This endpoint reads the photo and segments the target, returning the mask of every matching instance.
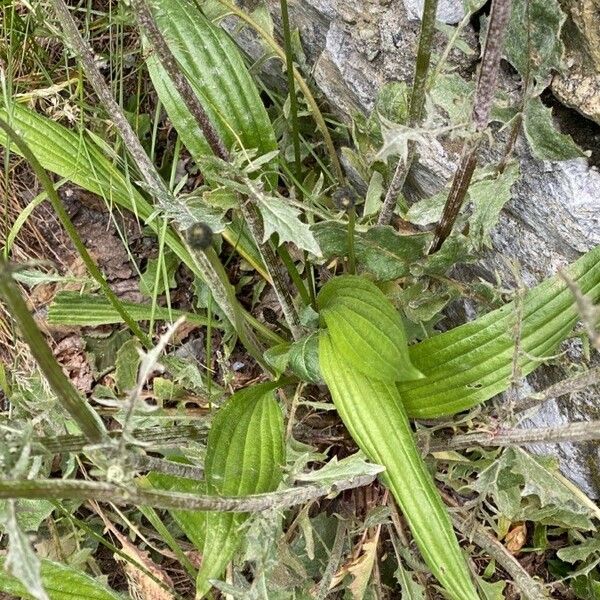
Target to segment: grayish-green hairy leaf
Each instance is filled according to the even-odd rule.
[[[505,54],[510,63],[515,67],[521,76],[525,78],[529,69],[533,78],[539,83],[539,92],[545,87],[552,70],[559,70],[562,66],[562,59],[564,52],[564,46],[561,37],[561,30],[566,17],[562,11],[558,0],[512,0],[512,12],[504,47]]]
[[[392,227],[386,226],[371,227],[365,232],[355,231],[354,245],[355,253],[359,266],[374,275],[379,280],[384,281],[404,277],[410,274],[410,265],[420,259],[425,255],[427,243],[430,238],[429,234],[403,235],[397,233]],[[335,221],[325,221],[312,226],[312,230],[316,237],[326,260],[336,257],[348,256],[348,230],[345,224]]]
[[[551,109],[544,106],[539,97],[535,97],[527,102],[525,109],[523,125],[525,134],[533,155],[540,160],[549,160],[558,161],[584,157],[585,155],[569,135],[563,134],[558,131],[553,121]]]

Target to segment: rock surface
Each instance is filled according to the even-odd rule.
[[[291,20],[300,30],[304,47],[317,85],[332,106],[348,116],[358,111],[369,112],[373,107],[377,92],[385,82],[396,80],[411,82],[419,24],[416,20],[422,0],[294,0],[290,2]],[[515,285],[506,259],[516,259],[521,266],[523,283],[534,285],[600,242],[600,173],[581,159],[564,162],[543,162],[531,159],[523,143],[516,148],[523,175],[522,179],[513,189],[513,199],[505,208],[498,226],[492,237],[494,249],[481,264],[491,281],[497,273],[508,286]],[[560,458],[562,471],[591,496],[600,497],[600,447],[596,444],[564,445],[539,448],[546,454],[553,453]],[[593,400],[598,388],[550,402],[535,416],[535,425],[557,425],[568,421],[598,418]],[[449,179],[457,159],[456,155],[432,157],[418,168],[433,193]],[[461,2],[440,2],[448,23],[460,20]],[[533,385],[544,385],[561,378],[562,374],[541,369],[541,373],[530,379]],[[583,12],[599,4],[600,0],[582,0],[581,5],[582,27],[587,27]],[[459,57],[460,66],[468,73],[472,66],[461,53]],[[268,0],[272,13],[277,15],[279,0]],[[599,53],[600,44],[596,43],[592,50]],[[436,44],[443,44],[444,38],[440,36]],[[586,114],[586,110],[580,105],[577,109]],[[431,171],[430,164],[439,165]]]
[[[555,95],[565,104],[577,110],[589,118],[600,124],[600,0],[562,0],[563,9],[572,17],[565,24],[563,37],[566,49],[566,55],[565,59],[568,70],[565,74],[555,76],[552,83],[552,89]]]

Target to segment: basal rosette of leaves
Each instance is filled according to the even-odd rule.
[[[411,364],[405,335],[399,314],[375,284],[359,276],[341,276],[326,284],[319,293],[318,302],[322,319],[328,330],[321,332],[319,343],[319,360],[321,371],[339,415],[357,444],[370,459],[386,467],[382,480],[392,492],[406,518],[422,556],[434,575],[454,600],[476,600],[478,596],[444,505],[417,447],[395,382],[422,377],[421,373]]]

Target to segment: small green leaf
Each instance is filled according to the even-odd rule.
[[[140,345],[137,339],[132,338],[127,341],[118,349],[116,358],[115,371],[115,379],[117,387],[121,393],[128,393],[136,388],[138,371],[141,358],[139,351]]]
[[[408,122],[409,108],[409,93],[407,84],[404,82],[390,82],[383,85],[380,89],[376,104],[376,111],[386,119],[395,123],[404,124]]]
[[[596,538],[590,538],[579,544],[562,548],[557,551],[557,556],[564,561],[573,564],[577,562],[585,561],[594,554],[600,554],[600,539]]]
[[[171,289],[176,288],[175,273],[179,265],[178,257],[169,251],[160,259],[149,259],[147,265],[146,269],[140,278],[139,288],[141,293],[145,296],[151,298],[163,294],[167,288]]]
[[[72,567],[47,560],[41,560],[41,578],[43,586],[50,600],[71,600],[75,597],[90,600],[124,600],[122,596],[113,591],[86,574]],[[34,597],[27,593],[21,583],[4,571],[5,559],[0,557],[0,591],[21,598],[29,600]]]
[[[512,198],[511,189],[520,177],[519,163],[513,162],[501,173],[492,177],[478,180],[471,184],[468,191],[469,198],[472,204],[472,213],[469,219],[470,226],[469,237],[476,248],[480,249],[485,246],[492,247],[490,233],[497,225],[502,208]]]
[[[373,378],[385,381],[394,381],[420,378],[422,374],[413,367],[408,356],[408,348],[401,316],[378,287],[370,281],[360,276],[347,275],[333,278],[321,289],[317,301],[321,316],[326,324],[335,350],[358,370]]]
[[[551,109],[544,106],[540,98],[536,97],[527,102],[524,115],[524,131],[532,152],[535,157],[541,160],[551,160],[558,161],[584,157],[585,155],[568,134],[563,134],[558,131],[553,121]]]
[[[288,241],[293,243],[300,249],[306,250],[317,257],[321,257],[321,251],[318,243],[309,226],[298,218],[300,211],[292,206],[284,200],[274,196],[263,197],[261,196],[258,207],[263,219],[264,231],[264,235],[263,242],[267,241],[274,233],[278,234],[280,242]]]
[[[377,171],[373,171],[365,199],[363,214],[363,217],[367,217],[377,213],[380,209],[382,205],[383,185],[383,175]]]
[[[331,460],[323,467],[317,470],[296,475],[296,481],[326,484],[333,484],[337,481],[367,475],[377,475],[385,470],[383,466],[367,462],[363,454],[359,452],[355,454],[339,460],[335,457]]]
[[[313,333],[303,339],[297,341],[292,344],[289,351],[289,366],[293,373],[297,375],[302,380],[314,383],[318,383],[322,381],[318,360],[318,333]]]

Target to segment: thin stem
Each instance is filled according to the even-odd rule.
[[[139,170],[152,194],[160,205],[175,205],[177,201],[160,176],[145,151],[121,108],[114,99],[111,91],[95,63],[93,50],[83,39],[64,0],[51,0],[68,43],[72,46],[82,65],[85,73],[107,113],[116,126],[129,154]],[[234,294],[228,292],[230,285],[226,274],[222,268],[215,269],[218,258],[210,260],[203,254],[193,255],[197,268],[209,287],[216,302],[235,328],[243,344],[250,343],[250,347],[246,346],[250,354],[256,359],[263,356],[257,343],[253,343],[253,336],[243,321],[252,321],[239,304]],[[205,133],[211,134],[207,126]]]
[[[460,163],[455,175],[449,195],[447,199],[441,219],[436,228],[431,248],[430,253],[438,251],[451,232],[463,203],[477,163],[477,150],[479,146],[482,133],[488,125],[491,109],[497,86],[502,49],[511,11],[511,0],[493,0],[485,46],[475,91],[475,99],[471,117],[475,132],[473,139],[466,143],[462,153]]]
[[[352,207],[348,212],[348,270],[350,274],[356,274],[356,258],[355,254],[354,241],[356,218],[356,210]]]
[[[229,153],[223,141],[211,122],[205,110],[188,81],[183,74],[180,66],[162,34],[158,28],[145,0],[132,0],[132,6],[139,24],[147,36],[152,49],[180,96],[185,106],[192,115],[202,131],[207,142],[215,155],[225,160],[229,160]]]
[[[91,500],[102,502],[109,502],[120,505],[144,505],[171,510],[192,510],[226,512],[258,512],[295,506],[320,497],[371,484],[377,475],[360,475],[325,484],[311,484],[270,493],[245,496],[215,496],[140,488],[135,486],[119,486],[111,483],[79,480],[46,479],[34,480],[0,480],[0,499],[23,498],[41,499],[40,498]]]
[[[425,0],[424,4],[414,78],[412,88],[409,112],[408,127],[414,127],[421,122],[425,103],[432,49],[438,0]],[[405,164],[400,157],[391,182],[386,194],[378,220],[378,225],[386,225],[390,223],[398,197],[404,185],[406,177],[415,158],[416,144],[411,141],[408,147],[408,156]]]
[[[472,516],[455,500],[450,496],[442,491],[440,492],[444,499],[454,510],[449,511],[454,527],[462,533],[466,538],[471,540],[481,548],[503,568],[510,576],[514,584],[522,595],[520,597],[530,600],[547,600],[548,596],[545,592],[544,586],[531,577],[514,556],[511,555],[504,545],[488,532],[483,525],[473,521]]]
[[[288,85],[288,91],[290,99],[290,113],[292,128],[292,137],[294,153],[295,176],[298,181],[302,182],[302,171],[300,147],[298,111],[294,75],[293,53],[291,39],[291,35],[287,0],[280,0],[281,13],[282,17],[282,25],[286,63],[286,70]],[[299,197],[301,197],[301,190],[298,188]]]
[[[345,520],[340,519],[338,523],[335,536],[327,564],[320,582],[317,589],[312,596],[315,600],[325,600],[331,590],[331,585],[342,558],[346,536],[348,528]]]
[[[60,403],[73,419],[83,433],[87,441],[91,443],[99,443],[106,440],[106,431],[100,418],[74,387],[54,357],[52,351],[31,315],[27,306],[11,273],[11,267],[3,261],[0,264],[0,294],[3,298],[12,316],[18,325],[22,335],[35,359]]]

